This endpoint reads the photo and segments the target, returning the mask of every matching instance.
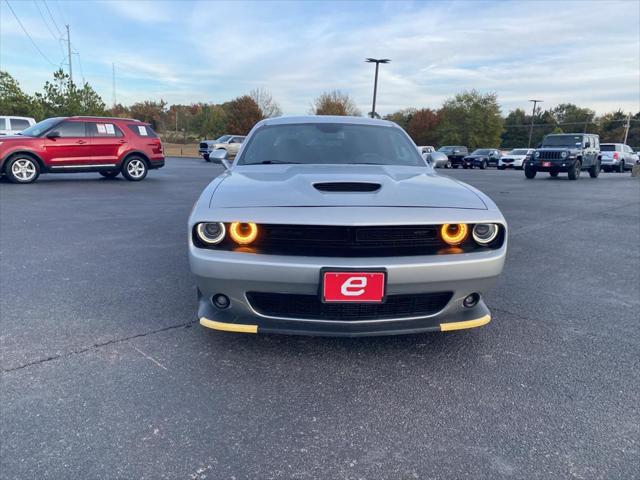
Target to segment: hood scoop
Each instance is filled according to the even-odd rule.
[[[352,192],[375,192],[381,188],[381,184],[377,183],[359,182],[325,182],[323,183],[314,183],[313,186],[318,190],[324,192],[333,192],[337,193]]]

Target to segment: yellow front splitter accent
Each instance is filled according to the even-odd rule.
[[[256,334],[258,330],[258,325],[224,323],[212,320],[202,317],[199,322],[202,326],[213,329],[221,331],[235,332],[240,333],[251,333]]]
[[[466,329],[478,327],[485,325],[491,321],[491,315],[486,315],[482,317],[474,320],[456,322],[444,323],[440,324],[440,331],[448,331]]]

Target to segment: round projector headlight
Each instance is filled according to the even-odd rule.
[[[234,222],[230,225],[230,235],[233,240],[240,245],[248,245],[255,241],[257,237],[258,233],[258,228],[256,224],[251,222],[246,223]]]
[[[562,151],[564,152],[561,152],[561,158],[564,159],[568,156],[568,153],[566,151]]]
[[[461,244],[468,236],[468,228],[466,224],[443,224],[440,230],[441,236],[444,242],[445,242],[449,245],[453,246]]]
[[[540,156],[540,152],[538,151],[537,150],[534,154],[534,158],[539,158]]]
[[[197,225],[196,230],[198,237],[202,242],[210,245],[214,245],[220,243],[224,238],[226,233],[226,229],[224,224],[220,222],[213,223],[201,223]]]
[[[474,240],[479,244],[483,246],[490,244],[497,237],[499,230],[498,226],[495,224],[476,224],[473,229],[472,235]]]

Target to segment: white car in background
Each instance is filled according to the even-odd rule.
[[[19,134],[22,131],[36,124],[36,120],[30,117],[14,116],[0,116],[0,136],[13,135]]]
[[[500,159],[498,165],[498,169],[503,170],[507,168],[523,169],[524,161],[532,156],[535,150],[536,149],[529,149],[524,148],[520,149],[514,149],[509,152]]]

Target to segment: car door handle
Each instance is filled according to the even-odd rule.
[[[78,144],[86,144],[87,142],[83,140],[79,140],[74,143]]]

